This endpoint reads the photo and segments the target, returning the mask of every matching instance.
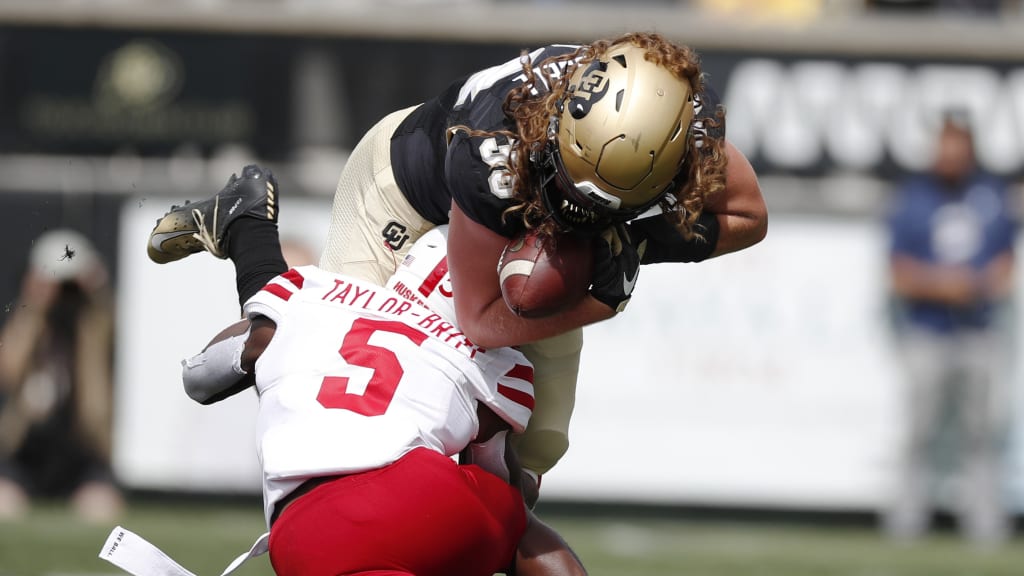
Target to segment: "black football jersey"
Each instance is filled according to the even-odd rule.
[[[505,168],[510,148],[505,138],[471,136],[464,131],[447,132],[450,127],[462,126],[481,131],[514,130],[516,125],[504,115],[503,104],[509,92],[525,80],[521,60],[517,58],[503,64],[477,72],[454,83],[440,95],[422,104],[403,121],[392,137],[391,156],[396,182],[414,208],[427,220],[437,224],[447,223],[452,200],[473,220],[502,235],[512,237],[518,232],[520,223],[513,218],[506,222],[501,215],[511,204],[510,172]],[[539,67],[547,58],[574,52],[578,46],[553,45],[532,51],[527,57]]]

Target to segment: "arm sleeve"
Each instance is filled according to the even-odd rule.
[[[720,228],[716,215],[705,212],[698,218],[695,229],[702,237],[689,240],[684,239],[677,229],[661,214],[636,220],[630,223],[629,231],[635,246],[644,240],[648,242],[640,264],[649,264],[667,262],[699,262],[711,257],[717,245]]]
[[[241,357],[249,334],[247,330],[244,334],[233,336],[210,345],[203,352],[182,361],[182,378],[185,391],[190,398],[201,404],[210,404],[225,398],[247,387],[242,383],[246,373],[241,366]]]

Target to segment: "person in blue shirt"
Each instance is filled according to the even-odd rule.
[[[961,533],[973,543],[997,544],[1007,539],[1011,524],[1004,500],[1004,451],[1002,445],[1008,422],[1007,333],[999,314],[1012,292],[1016,224],[1006,181],[977,168],[971,133],[962,115],[948,114],[941,125],[931,171],[908,179],[897,192],[889,219],[891,288],[897,307],[895,335],[906,370],[905,398],[906,436],[898,467],[897,488],[884,515],[884,528],[891,537],[904,540],[920,537],[928,529],[938,472],[935,460],[937,442],[950,414],[956,416],[955,454],[960,490],[955,508]]]

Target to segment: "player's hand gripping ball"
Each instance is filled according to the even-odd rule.
[[[498,265],[499,280],[503,299],[510,309],[519,316],[529,318],[545,317],[575,306],[588,292],[593,270],[593,251],[591,238],[569,233],[543,236],[528,231],[508,243],[502,253]]]

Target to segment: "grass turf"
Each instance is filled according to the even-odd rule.
[[[549,513],[544,518],[561,532],[583,559],[591,576],[660,576],[680,574],[702,576],[1019,576],[1024,568],[1024,539],[1019,538],[998,550],[982,551],[969,547],[948,530],[911,545],[898,545],[882,540],[870,525],[812,521],[754,522],[708,518],[658,518],[625,514],[574,515]],[[263,523],[258,499],[250,503],[177,501],[134,501],[120,524],[157,545],[183,566],[201,576],[216,575],[263,531]],[[46,505],[36,508],[28,518],[15,523],[0,523],[0,576],[122,575],[118,569],[96,557],[112,526],[91,526],[81,523],[59,506]],[[272,575],[268,560],[263,556],[244,565],[238,576]]]

